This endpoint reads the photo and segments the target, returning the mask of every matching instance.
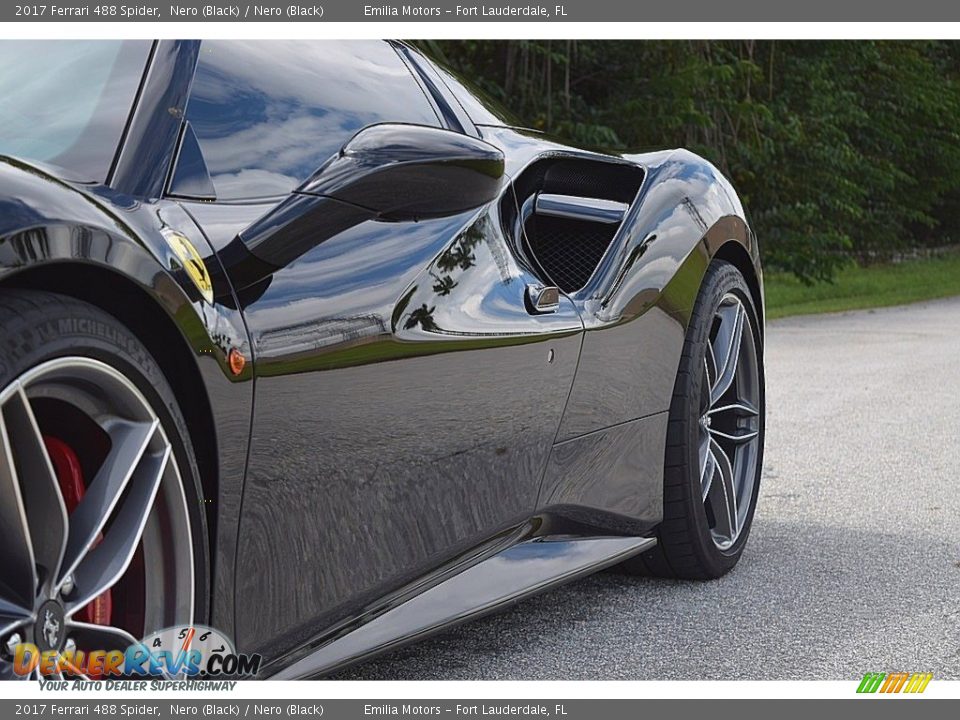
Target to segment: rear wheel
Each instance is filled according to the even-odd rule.
[[[0,291],[0,545],[0,677],[15,677],[11,658],[18,643],[33,643],[40,650],[123,650],[146,634],[171,625],[205,619],[206,558],[196,465],[181,413],[160,368],[136,337],[114,318],[85,303],[46,292]]]
[[[706,273],[689,325],[669,414],[664,483],[664,515],[655,548],[628,563],[629,570],[671,578],[710,579],[722,576],[737,564],[748,537],[757,501],[762,463],[765,409],[762,346],[759,319],[744,277],[732,264],[715,260]]]

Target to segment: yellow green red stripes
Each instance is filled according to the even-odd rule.
[[[898,672],[894,673],[866,673],[857,689],[857,693],[909,693],[914,694],[923,693],[932,678],[932,673],[915,673]]]

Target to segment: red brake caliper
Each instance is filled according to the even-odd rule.
[[[72,513],[84,495],[86,488],[84,481],[82,468],[77,455],[72,448],[60,439],[50,436],[44,436],[44,442],[55,471],[68,515]],[[108,589],[77,612],[78,620],[92,624],[107,625],[111,624],[112,608],[111,591]],[[100,542],[103,535],[99,533],[93,545]]]

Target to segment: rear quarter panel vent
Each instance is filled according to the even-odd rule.
[[[620,162],[575,158],[549,158],[535,162],[514,182],[521,213],[516,229],[517,241],[522,253],[544,281],[555,285],[565,292],[573,293],[584,287],[603,257],[622,224],[622,216],[636,197],[644,177],[644,171],[638,167]],[[567,197],[569,208],[563,212],[551,211]],[[551,203],[537,203],[540,196],[549,196]]]

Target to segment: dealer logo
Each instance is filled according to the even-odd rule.
[[[857,693],[906,694],[922,694],[933,677],[932,673],[909,673],[905,672],[885,673],[874,672],[865,674],[856,691]]]
[[[262,658],[259,654],[237,653],[230,639],[218,630],[207,626],[189,624],[171,627],[149,635],[126,648],[78,648],[72,645],[62,650],[65,623],[62,605],[54,601],[49,601],[40,608],[34,631],[34,642],[19,643],[14,649],[13,667],[16,674],[26,676],[37,672],[41,676],[61,675],[109,678],[141,677],[171,679],[195,678],[199,679],[252,677],[258,674]]]

